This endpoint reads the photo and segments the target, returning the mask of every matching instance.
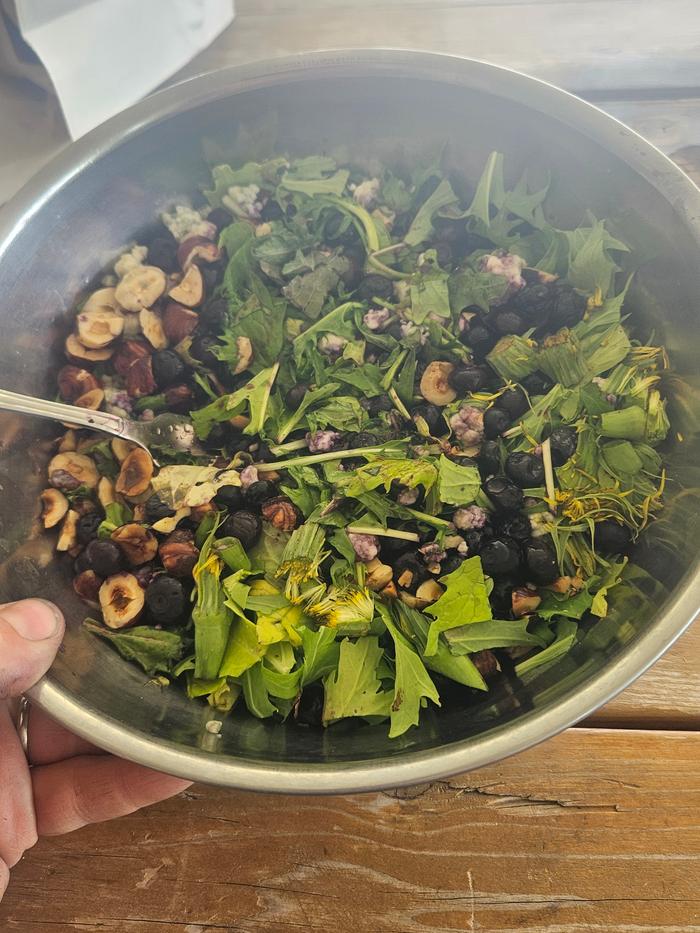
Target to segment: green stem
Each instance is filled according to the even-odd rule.
[[[277,456],[298,450],[305,449],[307,446],[307,442],[304,438],[299,440],[287,442],[288,443],[270,446],[270,450],[273,455]]]
[[[289,459],[285,461],[256,464],[258,473],[272,472],[292,467],[310,465],[319,463],[380,453],[385,450],[385,446],[373,446],[347,450],[340,450]]]
[[[386,277],[397,281],[399,280],[403,280],[409,277],[408,273],[399,272],[387,266],[375,258],[376,253],[367,255],[367,263]]]
[[[418,520],[436,527],[448,527],[452,524],[448,521],[414,509],[407,508],[407,511]]]
[[[404,418],[409,421],[411,420],[411,415],[401,400],[396,391],[393,387],[388,390],[388,394],[392,401],[395,407]]]
[[[405,360],[409,352],[408,349],[404,349],[399,354],[385,374],[381,382],[381,386],[386,390],[389,389],[399,369]]]
[[[420,536],[416,533],[384,528],[380,527],[356,525],[354,526],[349,526],[345,529],[348,533],[372,535],[415,542],[420,542]]]

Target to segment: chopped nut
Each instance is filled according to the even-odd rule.
[[[102,579],[96,575],[93,570],[86,570],[74,578],[73,583],[74,592],[84,601],[95,608],[99,608],[99,591],[102,583]]]
[[[444,406],[454,401],[458,395],[450,385],[448,379],[454,367],[453,363],[442,361],[432,361],[426,368],[420,381],[420,393],[428,402],[440,406]]]
[[[52,488],[44,490],[41,494],[42,509],[41,518],[46,529],[54,527],[67,513],[69,506],[68,499],[58,489]]]
[[[216,511],[216,507],[213,502],[209,502],[190,509],[190,516],[194,521],[199,522],[203,519],[206,514]]]
[[[212,263],[218,261],[221,257],[221,252],[217,245],[213,241],[202,236],[190,236],[181,243],[177,251],[177,260],[182,269],[186,271],[191,264],[198,260],[208,263]]]
[[[161,350],[168,347],[168,340],[165,333],[160,315],[153,311],[143,308],[138,316],[143,334],[155,350]]]
[[[143,610],[145,603],[145,594],[137,579],[133,574],[124,572],[109,577],[102,584],[99,590],[99,601],[105,625],[112,629],[122,629],[136,621]]]
[[[302,522],[302,515],[298,508],[287,497],[281,496],[266,500],[262,505],[261,510],[263,518],[267,521],[275,528],[282,531],[292,531]]]
[[[85,369],[70,365],[66,365],[60,370],[57,376],[57,381],[60,394],[66,401],[72,403],[85,394],[94,390],[99,389],[100,384],[94,375]]]
[[[88,297],[82,306],[81,311],[88,313],[98,310],[105,311],[120,311],[121,308],[116,298],[114,287],[105,287],[97,290]]]
[[[75,429],[68,429],[59,442],[57,449],[59,453],[71,452],[76,450],[77,436]]]
[[[500,664],[495,654],[489,649],[485,649],[471,655],[471,659],[477,669],[484,679],[488,679],[498,674],[501,670]]]
[[[175,302],[169,302],[162,313],[162,324],[166,337],[171,344],[176,345],[192,334],[200,321],[197,313]]]
[[[58,453],[50,462],[48,468],[49,481],[52,486],[67,491],[71,491],[83,485],[91,489],[96,487],[99,479],[98,471],[93,461],[87,456],[73,452]]]
[[[121,466],[121,470],[116,482],[116,492],[129,497],[135,497],[145,492],[148,488],[152,479],[154,466],[150,454],[143,448],[137,447],[128,454]]]
[[[75,334],[71,334],[66,338],[65,347],[66,356],[73,362],[80,363],[85,361],[92,362],[100,362],[110,359],[114,351],[114,347],[109,345],[100,349],[89,349],[80,342]]]
[[[199,556],[199,552],[194,543],[194,536],[190,531],[183,529],[175,529],[159,547],[159,555],[166,571],[173,576],[182,578],[190,576]]]
[[[125,310],[135,312],[140,311],[144,308],[150,308],[164,292],[166,288],[166,276],[162,270],[154,266],[137,266],[124,276],[115,289],[115,298]]]
[[[199,305],[202,301],[204,297],[204,283],[201,271],[196,264],[190,265],[181,281],[169,290],[169,296],[172,300],[190,308]]]
[[[128,395],[132,398],[140,398],[154,393],[156,389],[156,384],[153,373],[151,357],[147,356],[139,359],[134,362],[129,369],[126,375],[126,387]]]
[[[80,516],[77,511],[71,509],[66,514],[61,527],[56,547],[56,551],[63,552],[68,551],[77,544],[77,522]]]
[[[100,388],[96,388],[86,393],[75,400],[75,405],[86,409],[95,410],[99,410],[104,401],[105,395],[104,391]]]
[[[108,477],[101,477],[98,483],[97,490],[98,500],[104,509],[115,501],[115,494],[114,485]]]
[[[376,558],[365,564],[366,575],[365,580],[366,586],[373,591],[378,591],[382,590],[392,581],[393,571],[391,566],[383,563],[377,558]]]
[[[127,441],[121,438],[113,438],[110,445],[113,453],[118,462],[121,464],[131,452],[138,448],[133,442]]]
[[[158,552],[158,542],[155,535],[148,529],[138,523],[134,522],[119,527],[111,534],[111,538],[117,543],[124,553],[130,565],[137,566],[153,560]]]
[[[511,599],[513,614],[517,617],[521,617],[535,611],[541,602],[541,597],[533,590],[525,588],[517,588],[512,590]]]
[[[97,309],[90,311],[81,311],[76,318],[77,324],[77,338],[79,342],[89,349],[101,350],[113,342],[115,338],[121,335],[124,327],[124,316],[119,310]]]
[[[419,585],[416,591],[416,598],[418,602],[418,609],[426,606],[438,600],[444,591],[443,587],[433,579],[428,579]]]
[[[153,351],[151,347],[142,340],[130,339],[124,339],[119,345],[114,354],[112,361],[112,365],[114,369],[122,378],[126,378],[128,372],[133,363],[144,357],[149,357]]]
[[[392,581],[380,591],[381,595],[386,598],[396,598],[398,595],[397,587],[393,581]]]

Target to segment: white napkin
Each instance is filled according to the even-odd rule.
[[[17,19],[22,36],[40,58],[52,80],[71,135],[75,139],[141,98],[186,64],[212,41],[233,20],[234,0],[15,0]]]

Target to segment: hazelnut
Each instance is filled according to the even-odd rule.
[[[417,601],[417,608],[422,608],[438,600],[444,591],[443,587],[433,579],[429,579],[418,585],[415,596]]]
[[[121,470],[116,482],[116,492],[129,497],[135,497],[140,495],[148,489],[153,475],[154,464],[150,455],[144,448],[138,447],[130,452],[121,465]]]
[[[113,482],[107,477],[101,477],[98,483],[97,490],[98,499],[103,508],[107,508],[107,505],[112,504],[115,500],[115,492]]]
[[[60,552],[69,551],[77,545],[77,523],[80,516],[77,511],[71,509],[66,514],[62,524],[56,546],[56,550]]]
[[[137,566],[153,560],[158,552],[158,543],[156,537],[150,530],[135,522],[118,527],[111,535],[111,539],[119,545],[130,565]]]
[[[185,385],[176,385],[168,387],[164,390],[164,394],[166,405],[169,410],[176,411],[184,408],[187,412],[191,407],[195,396],[189,386]]]
[[[98,597],[105,625],[112,629],[122,629],[136,621],[143,610],[145,603],[145,594],[136,577],[130,573],[118,573],[106,579],[100,587]]]
[[[102,579],[96,575],[93,570],[86,570],[74,578],[73,583],[73,588],[76,593],[82,600],[95,608],[99,608],[99,591],[102,583]]]
[[[541,597],[533,590],[526,588],[515,588],[512,592],[511,597],[512,609],[513,613],[517,618],[535,612],[541,602]]]
[[[159,547],[159,555],[166,572],[176,577],[184,578],[190,576],[199,556],[199,552],[194,543],[193,533],[185,529],[175,529]]]
[[[92,459],[84,455],[73,452],[58,453],[50,462],[48,468],[49,481],[52,486],[67,491],[71,491],[83,485],[91,489],[96,487],[99,479],[98,471]]]
[[[216,507],[212,501],[198,506],[192,507],[190,510],[190,516],[194,522],[200,522],[206,514],[216,511]]]
[[[71,365],[67,365],[60,370],[57,376],[57,381],[60,394],[66,401],[72,403],[85,394],[99,388],[100,384],[94,375],[85,369]]]
[[[138,314],[142,332],[151,345],[156,350],[161,350],[168,347],[168,339],[163,328],[161,317],[158,313],[149,309],[144,309]]]
[[[88,349],[103,349],[113,342],[115,338],[121,335],[124,327],[124,316],[119,310],[97,309],[92,311],[81,310],[76,319],[77,325],[77,339]]]
[[[204,296],[204,283],[201,271],[196,264],[191,264],[180,282],[169,290],[169,297],[174,301],[191,308],[202,303]]]
[[[442,407],[452,402],[457,398],[457,394],[448,381],[455,365],[445,361],[432,361],[426,368],[420,381],[420,394],[430,403]]]
[[[162,314],[162,323],[165,334],[169,342],[174,345],[178,344],[193,333],[198,324],[199,320],[197,313],[175,302],[169,302]]]
[[[77,435],[75,429],[68,429],[59,442],[57,450],[61,453],[75,451],[77,443]]]
[[[130,441],[125,440],[122,438],[113,438],[110,445],[113,453],[120,465],[133,450],[137,449],[137,445]]]
[[[150,308],[166,290],[166,275],[159,267],[146,265],[135,267],[122,278],[115,290],[115,298],[126,311],[137,312],[145,308]]]
[[[126,375],[126,386],[127,392],[131,398],[140,398],[154,393],[156,389],[156,384],[153,373],[151,357],[147,356],[139,359],[134,362],[129,369]]]
[[[392,599],[398,597],[398,591],[396,585],[393,580],[379,592],[382,597]]]
[[[302,514],[288,497],[278,496],[267,500],[262,503],[261,510],[263,518],[279,531],[292,531],[302,522]]]
[[[244,336],[237,336],[236,341],[238,354],[238,358],[232,374],[237,375],[242,373],[248,369],[253,359],[253,349],[252,344],[249,338]]]
[[[365,579],[366,586],[373,591],[381,591],[392,582],[393,570],[391,566],[383,563],[377,558],[365,563],[366,574]]]
[[[126,339],[121,341],[114,354],[112,361],[112,365],[114,369],[122,378],[126,378],[128,371],[133,363],[143,357],[149,357],[153,351],[151,347],[142,340],[132,339]]]
[[[86,409],[95,410],[99,410],[104,401],[105,394],[101,388],[96,388],[86,393],[75,400],[75,405]]]
[[[80,342],[75,334],[71,334],[66,338],[65,347],[66,356],[73,362],[77,363],[90,362],[99,362],[109,360],[113,354],[114,350],[114,346],[109,346],[99,349],[89,349]]]
[[[202,261],[208,263],[212,263],[218,261],[221,257],[221,252],[216,243],[202,236],[190,236],[179,245],[177,252],[177,260],[181,268],[186,271],[190,265],[196,261]]]
[[[44,489],[40,496],[42,504],[42,509],[41,518],[46,529],[54,527],[67,513],[69,506],[68,499],[57,489],[54,488]]]
[[[470,656],[472,661],[483,678],[487,680],[500,672],[501,668],[497,656],[489,649],[485,649],[474,653]]]

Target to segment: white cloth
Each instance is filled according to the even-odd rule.
[[[149,93],[206,47],[233,20],[234,0],[15,0],[17,19],[22,36],[40,58],[52,80],[71,135],[75,139]]]

